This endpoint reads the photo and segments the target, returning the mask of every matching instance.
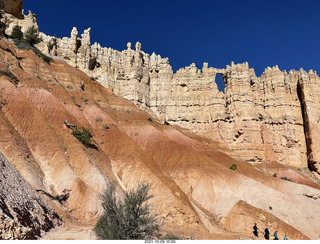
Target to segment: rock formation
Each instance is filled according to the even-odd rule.
[[[30,11],[29,11],[28,15],[23,15],[23,19],[19,19],[12,15],[7,13],[5,13],[3,20],[7,25],[7,27],[5,31],[7,35],[11,35],[13,27],[17,25],[18,25],[22,27],[21,29],[24,34],[29,28],[33,26],[37,31],[39,28],[37,24],[37,16]]]
[[[10,14],[19,19],[23,19],[23,12],[22,14],[23,8],[22,10],[23,4],[23,0],[2,0],[4,8],[4,11]]]
[[[45,232],[55,227],[59,224],[61,224],[61,218],[51,206],[34,191],[30,185],[7,160],[0,151],[0,185],[1,183],[0,192],[0,239],[33,239],[41,236],[41,233]]]
[[[302,69],[298,71],[292,70],[288,72],[279,70],[277,66],[265,70],[261,77],[257,77],[253,69],[249,67],[248,63],[229,65],[224,69],[209,68],[205,62],[201,71],[194,64],[179,70],[174,74],[167,58],[162,58],[154,53],[150,56],[142,51],[140,42],[136,44],[136,50],[131,50],[131,43],[127,44],[127,49],[121,52],[110,48],[105,48],[96,43],[90,46],[90,29],[86,30],[79,39],[78,32],[74,27],[69,38],[57,39],[56,55],[65,59],[69,64],[80,69],[103,85],[112,89],[114,93],[138,104],[142,108],[151,110],[161,121],[187,128],[199,134],[208,136],[212,139],[226,144],[236,157],[254,164],[262,162],[277,162],[298,167],[307,167],[320,173],[320,153],[318,144],[319,126],[318,116],[320,104],[320,100],[316,98],[318,93],[320,79],[315,72],[311,70],[307,73]],[[216,74],[222,74],[226,85],[224,93],[219,91],[215,82]],[[41,33],[44,42],[48,44],[52,38]],[[42,44],[42,50],[47,51],[46,45]]]

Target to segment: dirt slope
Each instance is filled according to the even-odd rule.
[[[67,225],[71,220],[73,224],[64,228],[72,231],[74,225],[81,222],[92,227],[102,211],[99,197],[108,182],[117,180],[122,190],[118,194],[136,186],[140,182],[150,182],[156,197],[151,200],[165,229],[177,232],[186,238],[192,236],[201,239],[221,239],[252,238],[252,233],[245,228],[239,230],[225,229],[231,216],[236,221],[240,215],[231,213],[241,211],[234,208],[240,201],[244,201],[251,208],[273,215],[274,226],[285,231],[291,226],[294,231],[289,232],[295,239],[320,239],[320,229],[319,216],[320,212],[319,200],[304,196],[320,194],[319,185],[303,175],[296,169],[282,166],[275,172],[291,172],[292,177],[297,183],[287,181],[271,176],[274,172],[274,165],[253,166],[247,163],[238,161],[228,156],[228,150],[222,145],[176,127],[160,124],[148,113],[140,110],[133,103],[118,97],[82,72],[57,59],[48,64],[31,51],[19,50],[7,40],[0,40],[0,70],[7,70],[17,77],[18,84],[11,78],[4,75],[0,77],[0,100],[1,104],[0,123],[0,149],[22,175],[34,188],[55,196],[70,192],[70,197],[56,208]],[[65,125],[64,120],[73,125],[87,127],[93,135],[92,141],[97,148],[86,148],[71,134],[72,130]],[[247,210],[245,214],[251,216],[245,225],[252,227],[251,221],[258,221],[256,214]],[[238,165],[235,171],[228,169],[233,164]]]

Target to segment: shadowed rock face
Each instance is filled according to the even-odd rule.
[[[19,19],[23,19],[22,8],[23,10],[23,0],[2,0],[4,4],[4,11],[10,14]]]
[[[31,186],[18,172],[4,156],[0,151],[0,213],[1,217],[0,221],[4,227],[4,223],[9,225],[15,221],[21,225],[21,229],[25,228],[29,230],[25,233],[25,236],[20,236],[20,238],[34,239],[40,237],[42,232],[48,231],[61,223],[61,219],[54,209],[40,196],[33,190]],[[2,237],[0,234],[0,238],[6,239],[6,235],[11,233],[2,233]],[[19,240],[19,235],[14,238]],[[10,227],[14,228],[14,224]],[[1,228],[3,232],[5,228]]]
[[[276,162],[297,167],[307,167],[319,173],[320,161],[320,152],[317,138],[320,132],[319,116],[320,100],[318,96],[320,80],[316,72],[300,70],[281,71],[277,66],[265,69],[261,77],[257,77],[254,70],[247,63],[227,65],[225,69],[210,68],[205,62],[201,71],[194,64],[180,69],[174,74],[167,58],[162,58],[154,53],[150,55],[142,51],[140,42],[136,44],[135,50],[131,49],[131,43],[128,43],[126,50],[120,51],[102,47],[98,44],[90,45],[90,28],[83,33],[79,39],[77,28],[73,28],[70,38],[57,39],[57,46],[51,50],[52,54],[64,58],[69,64],[82,70],[105,86],[111,88],[115,94],[135,102],[142,108],[153,112],[161,121],[180,126],[224,144],[233,151],[233,156],[254,164],[264,162]],[[216,74],[222,74],[226,85],[224,93],[219,91],[215,82]],[[44,42],[39,47],[44,51],[49,52],[48,44],[52,38],[41,33]]]

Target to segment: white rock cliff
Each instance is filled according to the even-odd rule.
[[[302,69],[298,71],[292,70],[288,72],[279,70],[277,66],[265,69],[261,77],[257,77],[254,70],[249,67],[248,63],[227,65],[225,69],[210,68],[205,62],[201,71],[194,65],[179,69],[174,75],[168,59],[154,53],[150,55],[142,51],[140,42],[136,43],[134,51],[131,47],[131,43],[127,43],[127,49],[120,52],[111,48],[101,47],[98,43],[90,44],[90,28],[84,31],[80,39],[77,29],[73,28],[70,38],[56,38],[56,45],[50,48],[50,43],[54,43],[52,37],[39,33],[44,41],[39,47],[42,51],[65,59],[67,63],[80,69],[105,86],[113,89],[114,93],[138,104],[141,108],[150,109],[159,120],[183,127],[225,144],[234,152],[234,156],[254,164],[262,162],[277,162],[297,167],[307,167],[320,173],[320,151],[316,138],[320,135],[319,118],[320,100],[317,96],[320,85],[320,80],[316,72],[310,70],[308,73]],[[215,82],[216,74],[222,74],[226,85],[224,93],[219,91]]]

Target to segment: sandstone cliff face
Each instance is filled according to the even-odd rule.
[[[23,7],[23,0],[2,0],[4,5],[4,11],[10,14],[19,19],[23,19],[22,9]]]
[[[261,77],[256,77],[254,70],[247,63],[241,64],[232,64],[224,69],[209,68],[205,62],[201,71],[193,64],[188,67],[180,69],[174,75],[167,58],[162,58],[154,53],[150,56],[142,51],[140,42],[136,44],[135,50],[131,50],[131,43],[127,44],[127,49],[121,52],[108,48],[103,48],[98,44],[90,45],[90,29],[86,30],[79,39],[77,29],[73,28],[70,38],[57,39],[57,46],[51,53],[65,59],[69,64],[82,70],[105,86],[111,88],[115,94],[137,103],[141,108],[150,109],[162,122],[166,121],[172,124],[181,126],[225,144],[232,151],[234,156],[251,163],[270,162],[277,162],[298,167],[308,167],[319,172],[320,157],[316,139],[319,134],[318,110],[320,102],[317,98],[319,78],[313,70],[307,73],[303,70],[286,72],[281,70],[276,66],[272,68],[267,68]],[[215,80],[216,74],[222,74],[226,85],[225,93],[219,92]],[[45,43],[49,43],[52,37],[41,34]],[[42,44],[42,50],[47,51],[46,45]]]

